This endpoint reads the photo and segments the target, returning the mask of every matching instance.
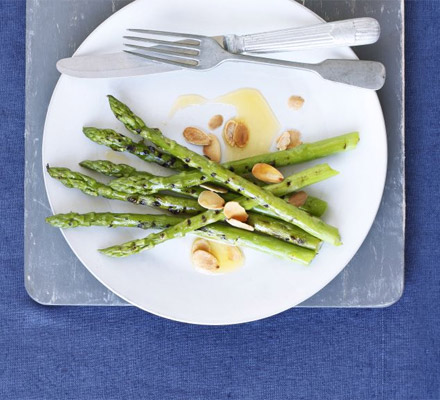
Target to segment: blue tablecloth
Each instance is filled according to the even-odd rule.
[[[0,195],[1,228],[0,247],[1,267],[0,290],[0,399],[250,399],[254,400],[317,399],[440,399],[440,314],[439,224],[440,84],[438,65],[440,54],[440,0],[407,1],[407,64],[407,128],[407,205],[406,289],[401,300],[388,309],[356,310],[294,309],[263,321],[230,327],[201,327],[172,322],[132,308],[102,308],[46,307],[36,304],[27,296],[23,283],[23,171],[25,12],[25,0],[0,0],[0,131],[2,136]]]

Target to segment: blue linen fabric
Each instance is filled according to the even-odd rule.
[[[440,399],[440,321],[439,216],[440,80],[438,73],[438,62],[440,55],[440,0],[406,2],[407,35],[406,42],[407,103],[407,220],[406,287],[403,297],[397,304],[385,309],[293,309],[262,321],[230,327],[202,327],[168,321],[133,308],[44,307],[32,301],[26,294],[23,283],[23,171],[25,12],[25,0],[0,0],[0,125],[2,149],[0,153],[0,214],[2,219],[0,243],[1,272],[0,287],[0,400],[39,399],[249,399],[253,400],[318,399]]]

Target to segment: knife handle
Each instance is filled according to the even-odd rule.
[[[305,27],[291,28],[269,32],[236,36],[228,40],[228,49],[234,53],[250,52],[255,53],[280,52],[309,49],[323,47],[348,46],[355,46],[369,44],[376,42],[380,35],[380,26],[377,20],[370,18],[357,18],[309,26]]]

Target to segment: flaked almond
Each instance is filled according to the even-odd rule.
[[[291,108],[295,110],[299,110],[303,105],[305,101],[301,96],[299,96],[293,95],[295,96],[291,96],[288,100],[288,106]]]
[[[258,163],[253,166],[252,171],[253,176],[258,179],[264,182],[269,183],[277,183],[282,182],[284,178],[280,171],[268,164],[262,163]]]
[[[288,201],[289,201],[289,203],[297,207],[300,207],[304,205],[306,201],[308,196],[306,192],[302,191],[300,191],[291,195]]]
[[[239,203],[234,201],[231,201],[226,203],[223,210],[225,215],[227,219],[235,219],[242,222],[246,222],[248,218],[248,215],[246,211]]]
[[[286,150],[290,143],[290,135],[288,131],[284,131],[279,137],[276,142],[276,146],[278,150]]]
[[[207,251],[203,250],[196,250],[196,251],[192,253],[192,261],[195,266],[201,269],[209,271],[213,271],[219,268],[220,267],[217,259],[214,255]]]
[[[201,187],[214,192],[224,194],[228,192],[229,191],[225,188],[208,183],[203,183],[205,184],[200,184]]]
[[[249,139],[249,131],[247,125],[246,125],[242,122],[238,122],[236,127],[234,131],[233,139],[236,147],[242,148],[245,147]]]
[[[215,162],[220,162],[221,158],[221,152],[220,143],[216,136],[212,134],[208,135],[211,141],[210,144],[206,145],[203,147],[203,151],[204,155],[208,157],[211,160]]]
[[[208,145],[212,142],[211,141],[210,137],[206,133],[199,129],[194,127],[188,127],[183,131],[183,135],[186,141],[192,144],[197,145],[201,145],[203,146]]]
[[[297,130],[289,130],[287,131],[290,137],[290,142],[287,147],[288,149],[296,147],[302,144],[301,137],[301,133]]]
[[[224,139],[226,143],[233,147],[235,146],[234,137],[234,133],[237,125],[237,121],[230,119],[225,125],[223,132]]]
[[[254,231],[254,227],[246,223],[240,221],[236,219],[230,218],[232,219],[226,219],[226,223],[227,222],[231,225],[238,228],[250,231]]]
[[[211,118],[208,123],[208,127],[212,130],[214,130],[221,126],[223,123],[223,116],[218,114],[219,115],[215,115],[212,117]]]
[[[198,203],[203,207],[207,209],[214,210],[221,210],[223,207],[225,203],[224,199],[217,194],[217,193],[207,190],[202,192],[201,192],[198,198]]]
[[[245,147],[249,139],[249,130],[247,126],[244,122],[231,119],[226,124],[223,131],[223,135],[226,142],[228,144],[232,147],[236,146],[237,147],[241,148]]]
[[[203,250],[207,252],[210,252],[211,248],[209,243],[207,240],[203,239],[196,239],[193,244],[191,252],[193,253],[198,250]]]

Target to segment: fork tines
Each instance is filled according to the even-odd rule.
[[[128,50],[124,50],[125,52],[154,61],[167,63],[179,66],[190,67],[196,67],[199,63],[198,57],[200,52],[199,48],[202,37],[193,34],[141,29],[128,29],[128,31],[142,34],[147,36],[124,36],[123,38],[133,42],[137,42],[139,44],[123,43],[127,47],[138,51]],[[153,44],[151,45],[140,45],[139,42]],[[158,36],[162,38],[160,39],[149,36]],[[168,39],[166,38],[172,38],[177,40]]]

